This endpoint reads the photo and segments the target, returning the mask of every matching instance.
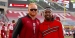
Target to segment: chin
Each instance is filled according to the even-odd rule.
[[[37,15],[30,15],[34,17],[35,16]]]
[[[50,19],[46,18],[45,18],[48,22]]]
[[[50,19],[50,17],[45,17],[48,19]]]
[[[49,17],[44,17],[47,19],[52,19]]]
[[[32,14],[34,16],[37,14]]]

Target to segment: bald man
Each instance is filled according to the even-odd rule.
[[[36,17],[38,10],[37,5],[34,3],[30,3],[28,7],[28,12],[29,12],[25,17],[19,18],[17,23],[14,29],[12,38],[17,38],[18,34],[19,36],[19,38],[38,38],[39,28],[40,21],[36,18]]]

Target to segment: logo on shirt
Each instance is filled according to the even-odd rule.
[[[30,23],[28,20],[27,23]]]

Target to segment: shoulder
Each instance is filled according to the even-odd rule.
[[[60,21],[54,20],[54,22],[58,23],[62,23]]]
[[[27,16],[23,16],[25,17],[18,18],[20,19],[27,18]]]
[[[40,22],[40,21],[37,17],[36,20]]]
[[[42,32],[44,27],[42,26],[44,26],[43,23],[41,23],[39,28],[40,28],[41,33]]]
[[[55,21],[56,25],[61,26],[62,26],[61,22],[56,20]]]
[[[22,22],[22,20],[27,18],[27,16],[25,16],[20,18],[17,20],[21,20]]]
[[[44,22],[42,23],[40,23],[40,27],[44,26]]]

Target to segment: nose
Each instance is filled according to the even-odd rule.
[[[33,11],[35,11],[34,9]]]
[[[48,15],[50,15],[50,13],[45,13]]]

